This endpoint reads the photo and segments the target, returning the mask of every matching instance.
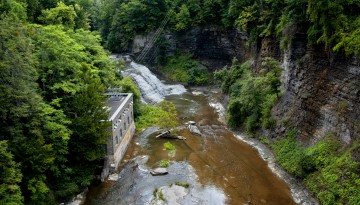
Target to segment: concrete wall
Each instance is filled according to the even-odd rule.
[[[129,128],[125,134],[119,145],[118,147],[117,145],[117,150],[115,151],[114,158],[115,167],[119,167],[118,166],[122,159],[129,143],[131,141],[133,134],[134,136],[135,129],[135,125],[134,121],[130,124]]]
[[[103,170],[101,174],[101,180],[104,181],[110,173],[115,171],[122,159],[129,143],[130,142],[135,131],[135,125],[133,111],[133,94],[123,94],[126,95],[125,99],[121,102],[120,106],[116,108],[111,108],[117,111],[109,118],[111,128],[110,133],[111,131],[111,137],[107,141],[107,156],[105,157],[104,166]]]

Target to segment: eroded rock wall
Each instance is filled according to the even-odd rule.
[[[298,34],[289,48],[283,55],[283,63],[284,71],[282,76],[283,86],[285,91],[279,102],[272,111],[278,122],[277,134],[284,133],[287,127],[294,127],[300,132],[300,136],[304,142],[311,144],[324,137],[331,134],[335,134],[344,144],[350,144],[354,139],[359,139],[360,129],[360,62],[357,58],[344,57],[344,55],[324,52],[321,48],[307,46],[306,36]]]
[[[195,27],[185,32],[174,33],[169,31],[165,31],[165,35],[167,42],[167,55],[173,55],[178,50],[180,50],[192,53],[194,58],[197,59],[207,67],[212,70],[221,68],[227,65],[231,65],[231,60],[235,57],[242,61],[244,61],[252,55],[248,48],[245,45],[247,38],[247,34],[236,29],[231,29],[205,28]],[[132,43],[130,47],[130,52],[136,55],[140,53],[145,46],[152,38],[154,32],[150,32],[147,36],[138,35]],[[155,58],[159,48],[155,44],[151,51],[148,54],[146,59],[147,63],[154,63]]]

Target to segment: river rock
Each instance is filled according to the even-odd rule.
[[[198,128],[197,126],[193,125],[189,125],[188,127],[191,133],[197,135],[201,136],[202,134]]]
[[[117,181],[119,179],[119,175],[116,173],[109,175],[108,180],[111,181]]]
[[[86,194],[88,193],[88,189],[86,188],[83,192],[77,195],[77,196],[73,198],[71,202],[65,204],[68,205],[80,205],[84,204],[84,203],[86,199]]]
[[[195,125],[196,124],[195,121],[188,121],[187,124],[190,125]]]
[[[172,185],[170,186],[166,186],[160,187],[158,191],[156,193],[156,197],[149,203],[152,205],[160,205],[164,204],[179,205],[184,203],[179,203],[179,200],[183,199],[188,193],[189,191],[185,188],[181,186],[176,185]],[[167,199],[166,200],[166,203],[164,203],[163,199]],[[160,198],[160,192],[163,198]]]
[[[150,173],[154,176],[164,175],[168,174],[168,170],[165,168],[157,168],[150,171]]]
[[[177,139],[182,140],[186,140],[186,138],[182,136],[177,136]]]

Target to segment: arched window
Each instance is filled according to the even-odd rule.
[[[116,146],[119,142],[118,136],[117,135],[115,139],[116,141]]]

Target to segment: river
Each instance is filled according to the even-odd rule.
[[[135,135],[119,168],[119,179],[114,181],[108,181],[92,186],[87,196],[85,205],[158,204],[212,204],[216,205],[227,204],[233,205],[248,204],[288,205],[295,204],[314,204],[301,187],[300,191],[289,187],[285,180],[291,184],[291,178],[274,165],[274,162],[270,163],[264,159],[273,158],[265,148],[260,148],[250,140],[244,142],[244,136],[235,133],[228,129],[224,121],[224,109],[220,104],[222,96],[219,90],[207,88],[190,88],[181,92],[177,89],[177,93],[166,93],[158,98],[165,99],[174,103],[177,108],[180,124],[184,124],[189,121],[194,121],[202,135],[197,135],[190,132],[187,126],[180,127],[178,134],[186,138],[186,140],[155,138],[155,132],[158,128],[150,128],[138,135]],[[152,176],[149,171],[159,166],[160,160],[167,160],[171,163],[168,168],[169,174],[160,176]],[[169,141],[176,147],[175,152],[164,149],[163,144]],[[261,156],[254,147],[259,148]],[[178,184],[185,184],[189,187],[185,187]],[[155,99],[151,99],[152,102],[159,101]]]

